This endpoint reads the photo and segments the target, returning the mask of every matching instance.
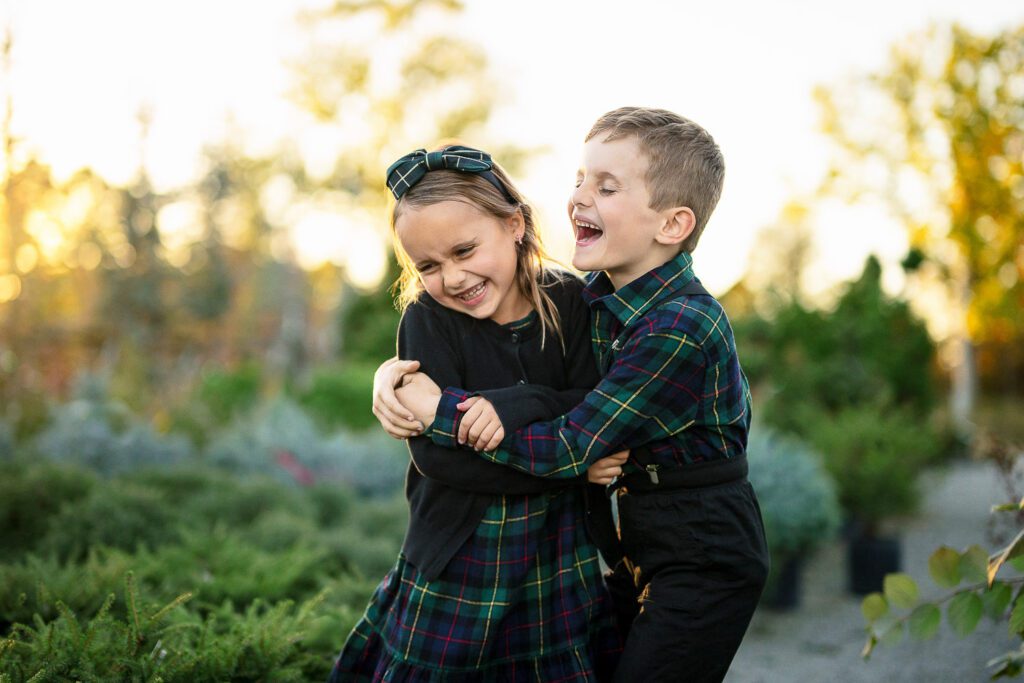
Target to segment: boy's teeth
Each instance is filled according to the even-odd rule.
[[[595,239],[602,234],[602,230],[596,226],[588,222],[580,220],[576,220],[575,223],[577,230],[576,236],[578,240],[589,240],[593,237]]]

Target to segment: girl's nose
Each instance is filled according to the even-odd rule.
[[[453,264],[447,264],[442,267],[442,276],[444,286],[449,289],[457,289],[465,280],[465,274],[463,270]]]

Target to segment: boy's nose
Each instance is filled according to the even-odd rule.
[[[581,184],[574,189],[570,197],[570,214],[572,208],[578,205],[586,205],[589,196],[585,189],[585,185]]]

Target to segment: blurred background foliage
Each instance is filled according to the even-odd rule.
[[[289,225],[326,216],[371,224],[386,239],[388,202],[382,175],[391,159],[424,143],[457,137],[490,149],[514,175],[531,153],[483,132],[499,91],[483,46],[421,29],[424,12],[459,12],[457,0],[340,3],[299,17],[309,36],[308,54],[294,64],[290,96],[314,128],[359,131],[319,154],[330,163],[313,173],[293,145],[253,158],[229,137],[207,149],[205,170],[193,184],[157,193],[140,158],[136,180],[120,188],[87,169],[58,182],[44,164],[24,155],[10,128],[13,95],[2,128],[5,159],[0,226],[0,565],[0,671],[20,682],[46,667],[72,677],[116,661],[124,674],[161,674],[168,680],[321,679],[376,582],[394,559],[404,531],[404,446],[381,435],[369,410],[373,369],[393,352],[398,317],[388,286],[398,273],[391,257],[376,286],[335,264],[303,269],[287,239]],[[1024,28],[981,37],[956,26],[936,28],[895,45],[886,68],[818,89],[822,126],[834,142],[835,163],[816,196],[795,198],[759,239],[745,277],[721,297],[733,323],[764,435],[751,440],[752,476],[762,477],[771,545],[782,555],[806,553],[836,532],[838,514],[876,528],[915,511],[920,470],[966,453],[979,433],[1024,440],[1024,238]],[[879,197],[899,216],[911,240],[901,289],[884,288],[879,262],[869,257],[860,276],[824,296],[808,296],[804,273],[812,255],[810,206],[831,197],[854,202]],[[398,56],[385,76],[371,58],[370,40],[385,41]],[[922,318],[923,299],[940,302],[944,326]],[[807,485],[794,493],[781,464],[798,469]],[[140,628],[134,609],[170,607]],[[336,40],[337,30],[354,27],[366,39]],[[85,630],[106,635],[74,648]],[[150,114],[138,114],[143,149]],[[114,637],[136,628],[136,641]],[[13,33],[2,56],[9,67]]]

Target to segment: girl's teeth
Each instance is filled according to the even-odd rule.
[[[459,294],[459,298],[466,300],[470,300],[479,294],[483,290],[484,283],[481,283],[470,290],[460,295]]]

